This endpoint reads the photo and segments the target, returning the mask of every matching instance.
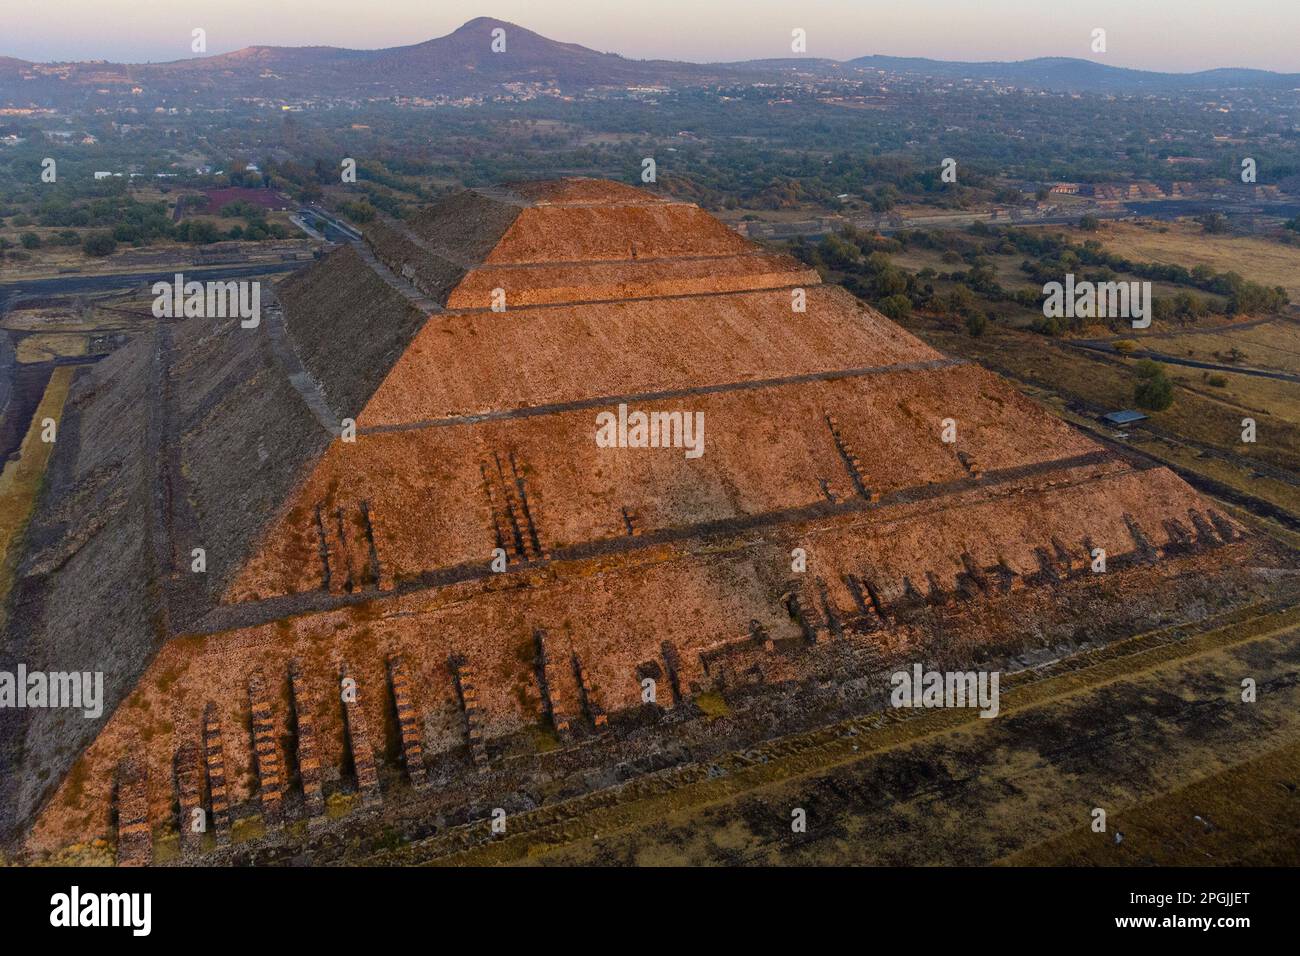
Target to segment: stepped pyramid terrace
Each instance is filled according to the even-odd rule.
[[[1096,443],[978,365],[945,356],[799,262],[753,245],[695,206],[614,182],[579,179],[484,188],[455,194],[406,219],[370,223],[363,235],[264,293],[261,325],[210,319],[164,321],[75,381],[9,605],[0,668],[104,672],[105,711],[96,719],[64,708],[4,712],[0,828],[8,843],[33,856],[104,838],[121,863],[212,858],[319,836],[362,819],[399,819],[419,833],[482,814],[506,793],[527,793],[533,805],[823,720],[887,685],[888,669],[924,660],[993,667],[1030,645],[1106,640],[1152,618],[1175,622],[1258,597],[1266,585],[1248,569],[1279,560],[1263,541],[1168,470]],[[662,426],[660,447],[635,447],[640,416]],[[623,422],[617,443],[596,441],[601,415]],[[710,724],[720,699],[744,715]]]

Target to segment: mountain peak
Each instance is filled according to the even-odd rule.
[[[465,32],[499,27],[517,29],[524,29],[510,22],[487,16],[480,16],[467,21],[449,35],[454,36]]]

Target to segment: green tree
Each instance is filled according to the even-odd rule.
[[[1201,224],[1205,233],[1212,234],[1220,234],[1228,232],[1228,221],[1222,213],[1214,212],[1198,217],[1197,221]]]
[[[971,314],[977,304],[978,300],[974,293],[965,285],[958,285],[948,295],[947,307],[949,311],[965,316]]]
[[[1137,364],[1136,371],[1138,379],[1135,389],[1134,400],[1138,406],[1149,410],[1162,411],[1170,407],[1174,401],[1173,384],[1160,364],[1149,359],[1144,359]]]
[[[117,249],[117,243],[109,232],[97,232],[86,236],[82,244],[83,252],[87,255],[95,257],[104,257],[112,254]]]
[[[841,271],[848,270],[852,268],[859,256],[858,249],[851,243],[836,235],[825,236],[818,248],[818,252],[822,260],[829,268]]]
[[[911,301],[904,295],[892,295],[880,301],[879,306],[881,312],[892,320],[897,321],[907,318],[912,312]]]

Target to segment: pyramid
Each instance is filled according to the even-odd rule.
[[[799,686],[833,658],[867,671],[886,649],[923,645],[937,620],[973,648],[1009,629],[1069,634],[1184,595],[1212,568],[1240,560],[1255,546],[1245,531],[1170,472],[1096,444],[978,365],[943,355],[793,259],[753,245],[695,206],[611,182],[578,178],[456,193],[404,221],[381,221],[279,286],[258,330],[202,318],[161,325],[77,381],[21,565],[3,645],[32,668],[104,671],[108,707],[96,721],[61,711],[27,712],[5,729],[0,826],[34,852],[114,834],[124,801],[156,832],[201,806],[220,834],[234,812],[319,814],[323,792],[347,791],[380,803],[396,787],[427,788],[431,766],[446,780],[488,772],[535,727],[567,748],[624,731],[647,712],[689,714],[698,695],[739,684]],[[596,440],[601,416],[638,413],[703,420],[701,455],[670,447],[604,447]],[[205,549],[206,570],[191,572],[193,548]]]

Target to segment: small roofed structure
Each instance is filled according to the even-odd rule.
[[[1130,425],[1136,422],[1142,421],[1148,418],[1146,414],[1130,409],[1126,409],[1108,413],[1102,416],[1102,421],[1114,426],[1119,427]]]

